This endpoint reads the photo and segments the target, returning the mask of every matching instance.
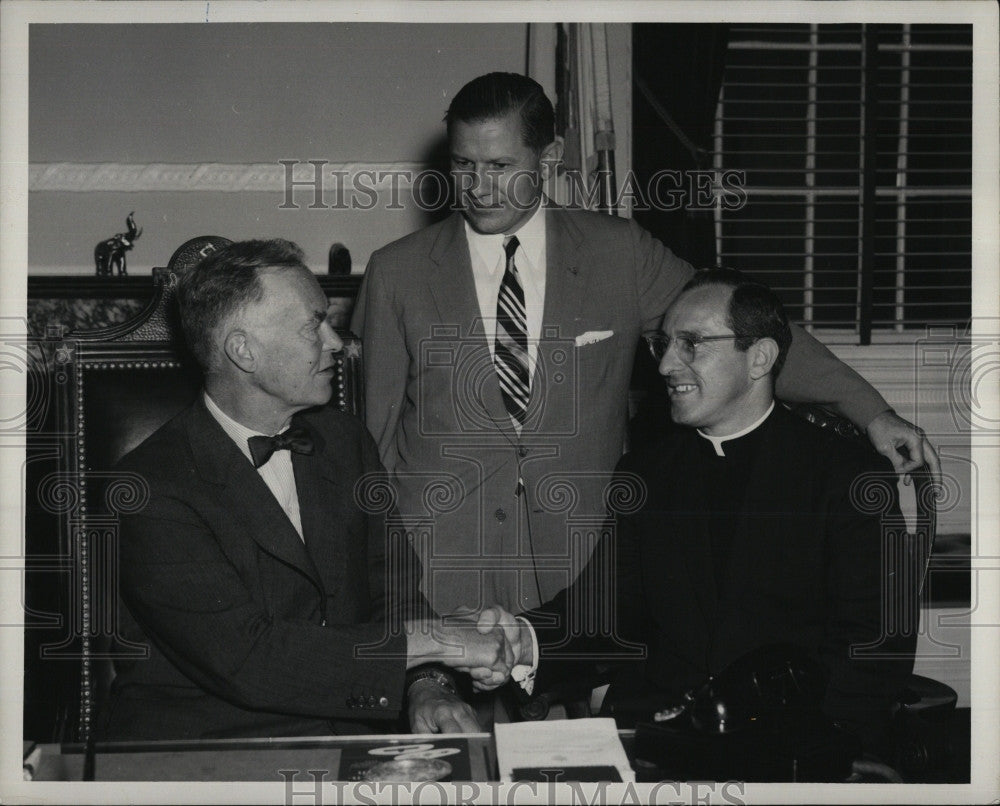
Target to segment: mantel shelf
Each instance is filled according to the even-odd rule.
[[[135,299],[142,300],[151,298],[154,288],[152,273],[122,277],[98,277],[94,275],[28,275],[28,299]],[[331,297],[343,296],[356,297],[363,275],[317,275],[317,279],[324,292]]]

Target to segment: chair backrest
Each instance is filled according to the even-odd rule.
[[[911,522],[901,521],[886,508],[882,509],[883,547],[885,558],[884,614],[895,623],[885,625],[889,637],[916,634],[936,535],[936,504],[940,490],[925,464],[911,473],[913,502],[913,515]],[[790,407],[791,411],[819,427],[832,430],[848,439],[855,440],[871,448],[869,441],[851,422],[814,404],[801,404]],[[900,491],[908,489],[895,479],[872,474],[860,481],[855,491],[857,500],[887,507],[889,500],[887,485],[891,483]]]
[[[64,684],[76,690],[61,692],[52,739],[87,741],[92,731],[99,698],[113,674],[111,660],[145,657],[146,647],[127,644],[118,634],[118,583],[116,569],[119,516],[135,505],[140,486],[112,470],[116,462],[194,400],[201,387],[201,373],[179,338],[174,291],[178,278],[203,255],[229,242],[216,236],[191,239],[177,250],[165,269],[154,269],[155,292],[149,305],[132,320],[101,331],[76,332],[41,343],[50,368],[46,382],[54,403],[46,432],[29,449],[56,457],[54,462],[36,462],[28,477],[29,496],[35,494],[45,517],[34,519],[35,530],[56,530],[56,549],[65,577],[56,607],[64,625],[60,639],[39,644],[37,653],[43,663],[73,661],[79,675],[64,674]],[[331,405],[363,417],[363,390],[360,340],[346,331],[338,331],[346,346],[338,356]]]
[[[936,504],[941,492],[930,471],[926,464],[910,473],[912,483],[914,516],[907,529],[911,534],[924,533],[926,537],[925,549],[927,556],[923,558],[925,567],[921,579],[921,591],[925,582],[927,562],[929,563],[935,537],[937,520]],[[847,419],[834,414],[816,404],[798,404],[789,407],[793,413],[821,428],[832,430],[842,436],[869,447],[869,440],[856,426]]]

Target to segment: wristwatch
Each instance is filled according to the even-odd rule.
[[[434,668],[430,668],[416,672],[409,677],[407,688],[407,694],[417,681],[425,679],[432,680],[453,695],[457,695],[457,690],[451,677],[442,671]]]

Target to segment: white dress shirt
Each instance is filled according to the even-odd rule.
[[[537,361],[538,341],[541,330],[544,305],[546,266],[546,234],[544,205],[540,204],[532,215],[515,233],[487,235],[476,232],[465,220],[465,229],[478,301],[491,356],[494,352],[496,325],[497,299],[506,264],[504,240],[511,235],[516,235],[520,244],[514,258],[525,299],[528,346],[529,377],[533,377]]]
[[[291,454],[287,449],[273,452],[271,458],[256,470],[284,511],[301,538],[304,539]],[[235,421],[219,408],[206,391],[204,401],[209,412],[252,464],[252,458],[249,448],[248,439],[253,436],[273,436],[254,431]]]
[[[496,326],[497,299],[506,264],[504,242],[511,235],[516,235],[520,244],[515,254],[515,264],[524,294],[528,345],[529,379],[533,377],[537,363],[538,341],[541,332],[544,304],[546,269],[546,233],[544,204],[540,204],[532,215],[516,232],[490,235],[478,233],[465,220],[465,228],[478,301],[491,357],[494,353]],[[515,665],[510,676],[531,694],[538,663],[537,639],[527,620],[517,619],[529,625],[535,661],[530,665]]]

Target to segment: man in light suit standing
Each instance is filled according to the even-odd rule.
[[[605,488],[625,445],[628,389],[635,349],[643,330],[653,330],[694,270],[631,220],[555,206],[542,194],[542,183],[561,156],[552,106],[537,82],[517,74],[493,73],[471,80],[455,97],[446,115],[452,170],[462,211],[376,251],[369,262],[351,325],[365,344],[366,423],[398,488],[400,514],[412,522],[414,546],[424,554],[424,591],[439,613],[496,603],[516,613],[548,600],[575,579],[591,552],[605,515]],[[821,402],[854,421],[903,473],[937,457],[917,429],[897,415],[868,383],[797,327],[777,393],[783,400]]]

